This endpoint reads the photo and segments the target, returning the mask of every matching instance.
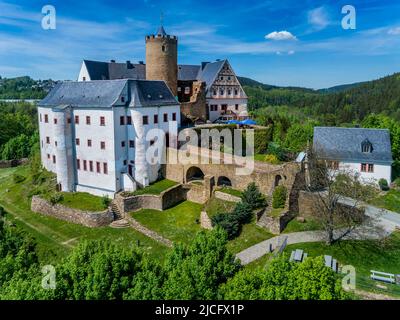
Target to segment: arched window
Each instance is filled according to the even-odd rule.
[[[365,140],[361,143],[361,151],[364,153],[371,153],[373,150],[372,143],[367,139]]]

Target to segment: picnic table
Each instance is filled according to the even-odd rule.
[[[300,249],[296,249],[296,250],[291,252],[290,261],[298,262],[302,262],[307,257],[307,253]]]

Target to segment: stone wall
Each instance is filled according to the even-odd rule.
[[[293,217],[288,211],[283,211],[281,215],[278,217],[272,217],[265,213],[261,215],[260,219],[257,221],[257,225],[261,226],[269,230],[271,233],[276,234],[280,234],[285,228],[287,224]]]
[[[177,204],[182,201],[186,200],[186,194],[187,190],[181,185],[177,185],[170,188],[164,191],[158,195],[154,195],[148,194],[128,196],[126,197],[121,194],[116,194],[114,201],[118,208],[121,213],[124,214],[142,209],[152,209],[162,211],[167,209]]]
[[[217,199],[218,197],[218,199],[230,202],[235,202],[237,203],[241,201],[241,198],[217,190],[214,194]]]
[[[89,227],[96,227],[105,226],[111,223],[114,219],[113,212],[109,209],[105,210],[101,212],[94,212],[84,211],[63,206],[59,204],[53,205],[49,202],[43,199],[38,196],[33,196],[31,203],[31,211],[63,220],[77,224],[80,224]]]
[[[1,160],[0,163],[0,168],[6,168],[15,167],[21,165],[27,164],[29,161],[29,159],[25,158],[21,158],[23,159],[5,160]]]
[[[319,207],[318,202],[321,201],[320,197],[317,195],[313,193],[305,191],[300,191],[299,193],[298,204],[299,204],[298,209],[299,214],[303,217],[312,217],[319,213],[317,211]],[[364,211],[362,208],[356,208],[352,206],[342,203],[338,203],[338,206],[343,206],[354,211],[355,212],[353,213],[358,215]]]
[[[193,202],[202,204],[206,203],[209,198],[206,193],[206,189],[205,189],[204,185],[200,185],[192,183],[187,185],[188,191],[186,197],[187,195],[187,200]]]

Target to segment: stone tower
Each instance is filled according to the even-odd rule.
[[[173,36],[167,35],[162,25],[161,25],[156,35],[150,35],[146,36],[146,80],[164,80],[174,95],[177,96],[177,75],[178,71],[177,60],[177,37]]]

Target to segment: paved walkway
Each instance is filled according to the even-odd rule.
[[[240,260],[243,265],[245,265],[260,258],[269,252],[270,248],[274,251],[284,240],[287,236],[287,245],[299,243],[326,241],[325,233],[322,231],[306,231],[280,235],[261,242],[238,253],[236,256]],[[375,221],[381,228],[381,230],[372,230],[369,228],[359,228],[351,234],[343,238],[343,240],[370,239],[379,239],[388,235],[396,229],[400,228],[400,214],[365,204],[365,214],[377,220]],[[354,200],[345,197],[341,202],[349,204],[354,204]],[[340,234],[340,229],[335,232]]]

